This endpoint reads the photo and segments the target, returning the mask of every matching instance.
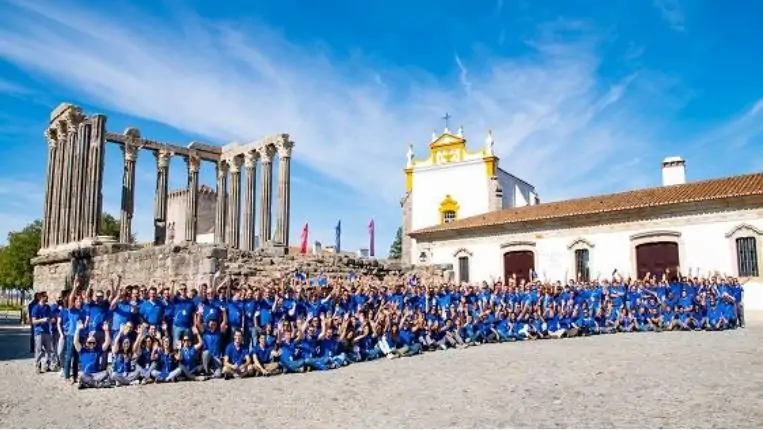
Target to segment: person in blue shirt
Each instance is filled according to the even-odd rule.
[[[155,357],[154,353],[156,349],[160,348],[160,345],[153,336],[151,336],[148,329],[148,325],[144,323],[141,325],[139,333],[135,343],[135,362],[136,370],[143,384],[147,383],[153,379],[152,373],[157,369],[158,363]]]
[[[172,301],[173,305],[174,313],[172,329],[173,346],[180,346],[180,341],[183,336],[187,335],[193,324],[194,316],[196,310],[196,306],[193,300],[188,295],[188,286],[184,283],[179,286],[179,293],[173,297]],[[173,293],[174,291],[174,282],[173,284]]]
[[[243,343],[243,333],[237,329],[233,335],[233,341],[226,347],[222,372],[225,379],[246,377],[252,375],[251,362],[249,355],[249,349]]]
[[[113,386],[109,379],[109,374],[104,364],[105,360],[102,358],[109,349],[111,343],[110,330],[107,322],[103,323],[102,331],[104,334],[104,342],[99,346],[95,333],[91,331],[86,337],[84,346],[81,342],[81,333],[85,326],[84,322],[78,322],[74,337],[74,344],[80,358],[79,388],[105,388]]]
[[[39,302],[39,300],[41,293],[37,292],[33,294],[33,299],[28,303],[27,308],[27,313],[30,331],[30,354],[35,354],[35,343],[34,324],[32,321],[32,311]]]
[[[112,359],[112,370],[110,378],[116,386],[130,385],[134,383],[138,383],[140,374],[135,365],[135,350],[140,348],[139,344],[133,345],[124,332],[119,332],[113,340]]]
[[[46,292],[41,292],[39,298],[39,302],[32,308],[31,317],[34,332],[35,352],[35,367],[38,373],[43,373],[51,370],[50,366],[57,363],[56,356],[56,351],[53,344],[51,330],[53,319],[50,307],[48,304],[48,296]],[[45,369],[43,369],[43,360],[45,360]]]
[[[194,345],[191,335],[188,331],[184,331],[181,339],[181,343],[180,347],[176,353],[176,359],[179,363],[175,372],[168,377],[168,381],[173,382],[179,377],[183,377],[188,380],[203,380],[207,378],[202,376],[196,376],[199,369],[199,364],[198,357],[203,347],[203,340],[197,328],[193,326],[192,333],[197,341]]]
[[[152,378],[157,382],[175,382],[182,372],[182,371],[178,366],[177,354],[173,351],[171,338],[167,336],[162,338],[160,347],[154,349],[152,353],[152,360],[157,363],[156,369],[151,372]]]
[[[138,313],[142,322],[152,326],[160,327],[164,317],[165,304],[163,302],[158,296],[156,287],[151,286],[148,290],[148,299],[143,301],[138,308]]]
[[[270,376],[276,374],[281,370],[278,362],[274,355],[272,347],[268,346],[265,334],[260,334],[255,345],[252,347],[251,351],[252,369],[255,376]]]
[[[212,319],[203,326],[199,325],[198,331],[200,332],[203,342],[202,361],[202,365],[205,375],[217,378],[222,377],[223,359],[223,349],[222,351],[223,341],[222,334],[216,320]]]

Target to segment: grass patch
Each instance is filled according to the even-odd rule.
[[[21,311],[21,306],[12,304],[0,304],[0,311]]]

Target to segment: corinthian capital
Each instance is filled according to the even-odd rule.
[[[139,147],[128,143],[127,143],[122,146],[122,147],[124,155],[124,160],[127,161],[136,161],[139,149],[141,149]]]
[[[69,130],[68,124],[65,120],[61,120],[56,123],[56,136],[59,142],[59,143],[63,143],[67,141]]]
[[[44,134],[48,143],[49,146],[55,148],[57,145],[57,130],[54,128],[47,128]]]
[[[216,167],[217,177],[218,180],[225,178],[228,172],[229,168],[228,162],[224,160],[220,160],[217,165]]]
[[[243,160],[241,156],[233,156],[228,162],[228,163],[230,167],[230,172],[233,173],[239,173]]]
[[[278,152],[279,157],[283,158],[287,158],[291,157],[293,146],[294,148],[294,142],[289,140],[289,134],[283,134],[279,139],[276,145]]]
[[[166,149],[161,149],[154,152],[157,160],[157,167],[161,169],[169,166],[170,159],[174,155],[173,152]]]
[[[186,161],[189,173],[197,173],[199,172],[200,164],[200,159],[197,155],[191,154],[190,155],[186,157]]]
[[[255,151],[249,151],[245,153],[244,158],[244,162],[245,166],[247,169],[251,169],[255,167],[258,159],[259,159],[259,152]]]
[[[276,150],[275,145],[269,144],[259,148],[258,150],[261,160],[263,164],[268,164],[272,163]]]

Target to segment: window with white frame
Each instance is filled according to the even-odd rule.
[[[576,274],[579,278],[578,280],[583,282],[587,282],[590,280],[590,276],[589,259],[590,255],[588,249],[576,249],[575,252],[575,264]]]
[[[737,264],[738,276],[743,277],[755,277],[759,276],[757,246],[757,242],[755,237],[740,237],[735,240],[736,244]]]
[[[452,222],[456,220],[456,212],[454,211],[449,210],[443,212],[443,221],[444,223],[448,223]]]

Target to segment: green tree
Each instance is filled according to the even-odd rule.
[[[101,223],[99,234],[107,236],[112,236],[119,239],[120,222],[110,214],[105,213],[102,214]],[[131,234],[130,243],[136,243],[136,238],[135,234]]]
[[[402,256],[402,227],[399,227],[396,233],[396,237],[390,247],[389,254],[389,259],[400,259]]]
[[[40,248],[41,234],[42,223],[38,220],[36,220],[17,232],[10,232],[8,235],[8,244],[4,247],[0,256],[0,284],[7,288],[19,288],[26,289],[31,288],[33,281],[33,269],[30,260],[37,255]]]
[[[33,283],[33,269],[30,260],[36,256],[40,250],[42,225],[40,220],[35,220],[21,230],[9,233],[6,246],[0,248],[0,285],[4,288],[19,288],[24,289],[31,288]],[[113,216],[103,213],[100,234],[105,235],[118,236],[119,225]],[[134,234],[130,242],[136,241]]]

